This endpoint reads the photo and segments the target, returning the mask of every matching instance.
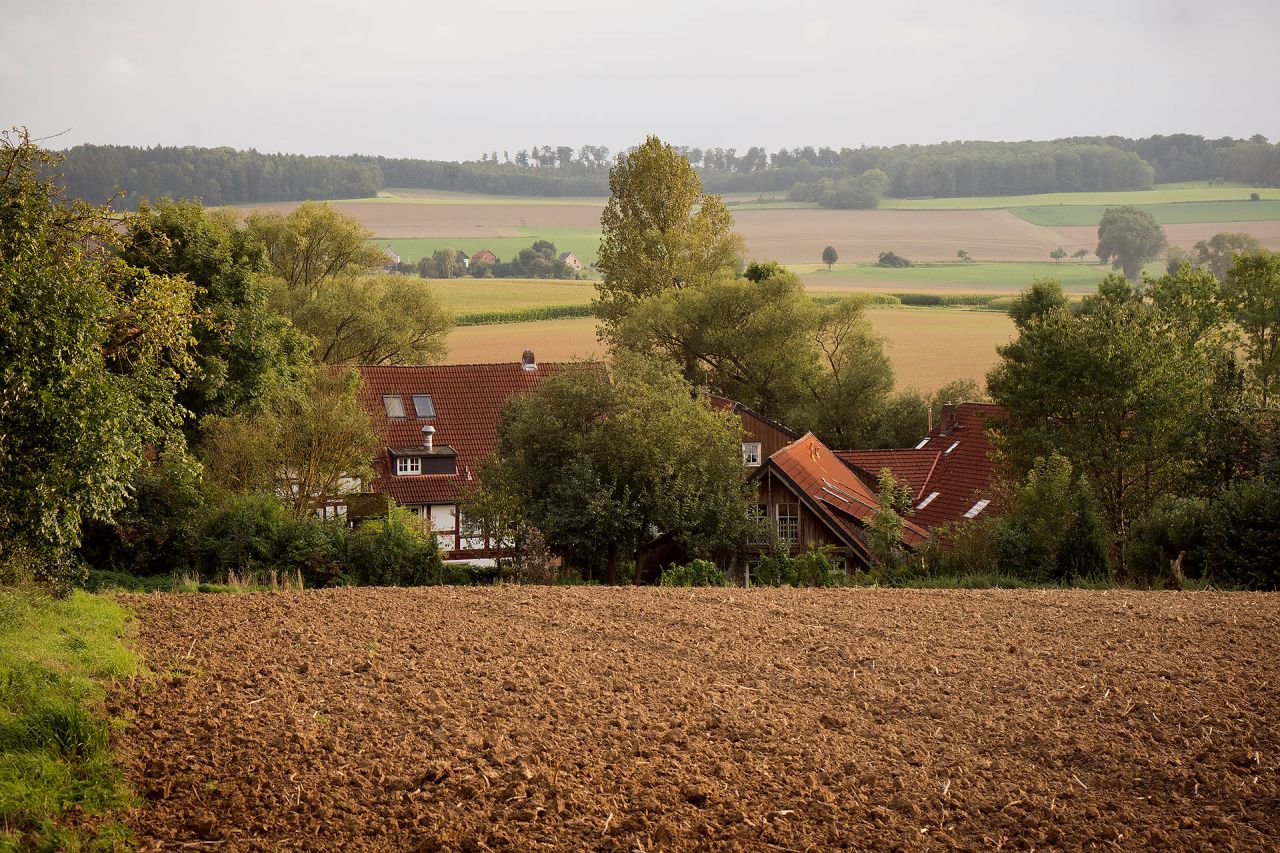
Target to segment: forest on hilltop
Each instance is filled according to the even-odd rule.
[[[888,177],[887,194],[899,198],[972,196],[1145,189],[1162,182],[1221,180],[1260,186],[1280,186],[1280,147],[1257,135],[1247,140],[1177,134],[1133,139],[1115,136],[1015,142],[958,141],[935,144],[849,148],[805,147],[768,152],[760,147],[739,149],[676,147],[698,171],[708,192],[788,192],[798,184],[848,180],[877,169]],[[610,150],[602,146],[535,146],[526,150],[485,153],[479,160],[459,162],[360,155],[311,156],[219,148],[80,145],[65,151],[64,178],[69,194],[93,201],[106,201],[118,186],[123,193],[116,206],[135,208],[142,198],[199,198],[211,205],[370,197],[386,186],[528,196],[607,196]]]

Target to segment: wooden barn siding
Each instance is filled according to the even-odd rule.
[[[771,525],[776,525],[776,505],[780,503],[797,503],[800,507],[799,540],[792,545],[791,554],[798,554],[808,550],[809,546],[827,544],[835,546],[841,555],[851,556],[843,542],[829,531],[827,527],[786,484],[779,481],[770,470],[760,480],[760,502],[769,505],[770,521]]]
[[[749,441],[759,442],[761,446],[761,458],[764,460],[793,441],[791,436],[769,423],[746,411],[740,411],[740,416]]]

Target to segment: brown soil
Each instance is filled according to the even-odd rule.
[[[1190,249],[1197,241],[1209,239],[1219,233],[1249,233],[1257,237],[1264,248],[1280,251],[1280,221],[1247,221],[1243,222],[1226,222],[1171,224],[1162,226],[1169,244]],[[1060,226],[1051,230],[1063,236],[1060,244],[1069,250],[1079,247],[1087,248],[1091,253],[1097,244],[1097,226]]]
[[[1280,842],[1280,682],[1274,647],[1280,596],[1211,593],[687,590],[505,587],[137,597],[140,649],[153,673],[112,700],[130,721],[121,739],[130,778],[146,801],[128,817],[142,848],[274,849],[621,850],[1017,849],[1052,848],[1275,849]]]
[[[915,261],[954,260],[957,249],[967,249],[975,259],[1003,261],[1044,261],[1060,241],[1051,230],[1027,223],[1005,210],[946,211],[840,210],[785,209],[758,211],[735,211],[736,229],[743,234],[753,257],[775,259],[783,263],[816,263],[826,245],[837,245],[842,262],[874,262],[880,253],[889,250]]]

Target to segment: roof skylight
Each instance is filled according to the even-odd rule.
[[[964,515],[965,518],[969,518],[971,519],[977,516],[989,504],[991,500],[983,499],[974,504]]]
[[[436,417],[433,401],[431,395],[427,394],[416,394],[411,396],[417,418],[432,418]]]
[[[940,493],[936,491],[931,493],[922,501],[917,505],[917,509],[922,509],[928,506],[932,501],[938,497]]]
[[[400,395],[383,395],[382,400],[386,416],[390,418],[405,418],[405,409],[403,399]]]

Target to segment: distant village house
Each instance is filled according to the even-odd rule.
[[[487,249],[482,249],[471,256],[471,262],[476,263],[495,264],[499,262],[498,258],[494,253]]]
[[[582,271],[583,265],[579,258],[572,252],[561,252],[557,259],[576,271]]]

